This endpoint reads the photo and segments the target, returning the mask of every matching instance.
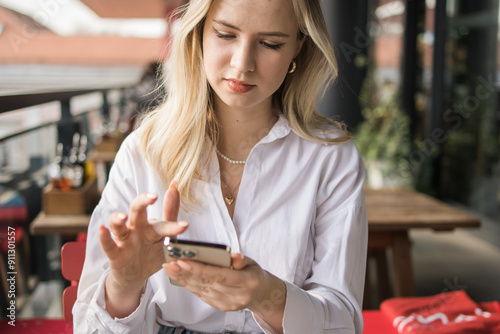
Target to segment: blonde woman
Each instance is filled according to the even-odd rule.
[[[87,254],[74,311],[75,333],[362,333],[361,305],[366,261],[367,223],[363,191],[364,172],[359,154],[343,126],[319,115],[314,107],[322,88],[336,76],[336,63],[318,0],[192,0],[182,13],[182,26],[176,34],[166,71],[167,96],[161,107],[144,117],[139,128],[125,140],[117,156],[101,200],[92,217],[88,231]],[[182,260],[165,263],[163,239],[180,235],[184,239],[224,244],[233,249],[231,269]],[[173,285],[169,279],[177,281],[182,287]]]

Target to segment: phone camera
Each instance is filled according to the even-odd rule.
[[[173,247],[169,247],[168,250],[167,248],[169,256],[176,258],[180,258],[181,256],[181,250],[177,248]]]
[[[187,249],[182,252],[182,255],[187,258],[194,258],[196,255],[197,254],[193,251]]]

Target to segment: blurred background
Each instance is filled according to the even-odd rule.
[[[363,156],[368,174],[367,188],[407,187],[429,195],[480,218],[481,228],[442,233],[423,231],[410,232],[417,295],[428,295],[463,287],[476,300],[500,300],[500,178],[499,33],[499,0],[355,0],[349,1],[323,0],[324,13],[339,62],[339,78],[318,103],[320,113],[347,123]],[[63,187],[59,182],[63,167],[77,174],[79,164],[84,171],[83,183],[96,176],[98,190],[102,189],[112,160],[95,154],[115,152],[121,140],[132,130],[135,115],[155,106],[164,92],[157,84],[161,76],[158,67],[168,54],[168,43],[177,23],[172,11],[185,1],[178,0],[0,0],[0,229],[2,256],[7,259],[6,234],[9,226],[16,226],[16,248],[22,256],[26,286],[18,296],[18,317],[61,317],[61,292],[68,283],[61,277],[60,248],[63,243],[76,237],[72,235],[32,233],[31,225],[44,209],[43,194],[48,186]],[[4,295],[1,308],[7,302]]]

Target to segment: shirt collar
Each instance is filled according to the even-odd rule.
[[[263,138],[261,140],[258,144],[266,144],[285,137],[290,133],[291,129],[291,128],[287,119],[282,115],[280,115],[277,121],[267,135]]]
[[[292,129],[287,119],[282,115],[280,115],[277,121],[267,135],[258,142],[256,146],[262,144],[270,143],[279,139],[286,137],[292,130]],[[209,163],[209,170],[213,171],[217,171],[216,175],[219,170],[219,166],[217,161],[217,157],[215,149],[205,149],[203,155],[205,156],[206,153]],[[205,145],[211,145],[210,141],[209,139]],[[210,178],[211,173],[208,174],[209,178]]]

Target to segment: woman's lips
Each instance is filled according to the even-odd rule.
[[[256,86],[251,84],[232,79],[226,79],[226,81],[228,88],[232,91],[236,93],[246,93],[253,89]]]

